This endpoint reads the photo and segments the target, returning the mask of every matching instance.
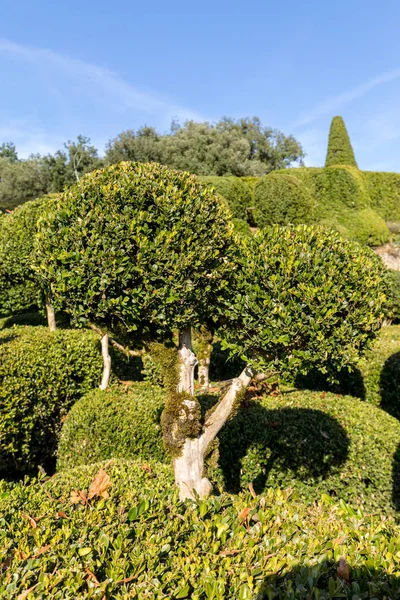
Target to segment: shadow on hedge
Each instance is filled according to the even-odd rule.
[[[379,384],[381,400],[380,406],[384,410],[398,419],[400,419],[400,351],[388,357],[381,371]]]
[[[350,442],[344,428],[333,418],[320,410],[297,408],[267,409],[258,403],[250,401],[241,405],[236,417],[226,424],[220,434],[220,455],[219,464],[222,471],[226,492],[237,493],[241,488],[241,474],[244,456],[249,455],[246,459],[246,475],[253,484],[256,493],[262,492],[267,484],[272,469],[277,466],[283,475],[290,470],[299,480],[322,480],[347,461]],[[257,451],[252,457],[252,449]]]
[[[382,569],[368,568],[366,566],[356,567],[349,566],[349,581],[347,582],[343,579],[338,577],[338,563],[331,561],[324,561],[316,565],[307,565],[299,564],[285,574],[278,572],[266,578],[263,583],[261,592],[258,598],[267,600],[280,599],[307,600],[313,598],[325,599],[329,598],[368,599],[372,598],[378,600],[400,600],[400,578]]]
[[[347,395],[365,400],[366,398],[366,390],[362,374],[360,370],[356,369],[350,372],[344,369],[337,375],[339,383],[333,384],[327,381],[326,375],[316,370],[311,370],[307,375],[300,374],[296,375],[294,384],[297,389],[306,389],[316,391],[322,391],[331,392],[338,394]]]
[[[394,506],[396,510],[400,511],[400,445],[399,445],[393,458],[393,462],[392,479],[393,483],[392,494],[392,501]]]

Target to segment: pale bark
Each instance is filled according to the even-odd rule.
[[[231,384],[205,422],[201,435],[193,439],[189,438],[185,440],[180,456],[174,459],[174,467],[175,481],[179,488],[179,496],[181,500],[195,499],[197,493],[200,498],[208,497],[212,489],[211,483],[204,475],[204,460],[209,446],[230,416],[240,395],[249,385],[254,373],[250,367],[246,367],[238,378],[233,379]]]
[[[55,313],[50,297],[46,297],[46,301],[45,303],[47,316],[48,326],[50,331],[52,332],[56,330],[56,324]]]
[[[192,349],[192,340],[191,329],[189,328],[179,332],[179,347],[178,351],[180,367],[178,390],[180,392],[185,392],[193,396],[194,394],[194,377],[195,367],[197,364],[197,359]]]
[[[113,338],[109,337],[109,342],[112,346],[116,348],[122,352],[131,356],[139,357],[143,355],[144,351],[142,350],[132,350],[124,346],[118,342]],[[103,337],[103,333],[101,329],[92,323],[89,323],[90,328],[94,331],[98,333]]]
[[[111,357],[109,353],[109,338],[107,334],[104,334],[101,340],[102,353],[103,363],[103,372],[102,381],[100,387],[101,391],[107,389],[109,383],[111,372]]]
[[[203,390],[209,388],[209,373],[210,357],[205,357],[207,358],[200,358],[199,360],[198,371],[198,380]]]
[[[179,488],[179,496],[180,500],[195,499],[195,491],[201,499],[207,497],[212,490],[212,486],[209,480],[203,476],[204,472],[204,453],[200,451],[199,442],[199,438],[193,439],[186,439],[180,456],[174,459],[174,467],[175,481]]]
[[[203,433],[200,437],[200,450],[205,454],[209,445],[213,441],[220,430],[230,416],[234,408],[238,397],[249,385],[251,380],[255,374],[251,367],[246,366],[238,378],[233,379],[231,385],[219,401],[214,409],[204,423]]]

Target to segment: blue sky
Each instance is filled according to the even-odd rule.
[[[172,118],[214,121],[225,115],[232,117],[259,116],[263,123],[295,135],[303,144],[309,165],[323,165],[331,116],[341,114],[346,121],[360,168],[374,170],[400,170],[400,2],[396,0],[336,0],[332,2],[317,0],[274,2],[267,0],[204,0],[200,3],[177,0],[119,1],[63,0],[1,0],[0,41],[0,141],[14,141],[21,156],[56,151],[67,140],[83,133],[102,151],[108,140],[123,130],[147,124],[166,132]]]

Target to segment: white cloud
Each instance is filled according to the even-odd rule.
[[[365,95],[373,89],[381,85],[400,78],[400,68],[396,68],[396,69],[386,72],[348,91],[327,99],[321,103],[317,104],[310,112],[299,119],[294,125],[296,127],[301,127],[309,124],[315,121],[319,118],[328,114],[334,116],[338,109],[347,104]]]
[[[93,138],[107,137],[108,133],[104,131],[114,118],[119,123],[123,120],[127,127],[136,126],[138,117],[143,125],[148,118],[165,128],[169,126],[172,118],[176,117],[181,121],[192,119],[197,120],[206,120],[202,115],[177,103],[172,99],[157,92],[142,91],[121,77],[118,73],[81,60],[62,55],[49,49],[30,47],[0,38],[0,56],[11,59],[14,64],[18,61],[23,63],[25,70],[28,65],[38,87],[44,95],[36,99],[36,110],[31,108],[28,101],[26,112],[22,119],[15,119],[10,114],[0,117],[0,141],[13,139],[21,156],[26,156],[32,152],[51,152],[62,147],[63,142],[75,135],[71,132],[80,131],[85,121],[85,114],[96,115],[96,124],[91,132]],[[52,121],[48,124],[47,115],[40,117],[37,113],[45,110],[46,102],[50,105],[49,111]],[[113,131],[114,135],[118,133],[118,129]],[[121,118],[121,112],[127,116]]]

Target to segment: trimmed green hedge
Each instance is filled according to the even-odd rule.
[[[212,468],[211,476],[222,489],[237,492],[252,482],[258,494],[270,488],[291,487],[299,491],[305,503],[312,503],[323,492],[370,509],[391,512],[399,500],[396,496],[392,501],[393,483],[392,468],[397,447],[400,443],[400,423],[379,409],[353,398],[318,392],[295,391],[284,395],[244,401],[236,416],[219,432],[220,452],[219,467]],[[74,406],[62,432],[58,465],[63,468],[106,458],[120,457],[164,460],[159,419],[163,406],[163,394],[153,387],[142,384],[129,393],[113,391],[108,394],[97,392],[89,395]],[[204,411],[216,401],[215,397],[199,396]],[[396,461],[400,466],[400,456]]]
[[[329,135],[327,155],[325,166],[328,167],[339,165],[348,165],[357,168],[357,165],[354,153],[346,127],[343,118],[340,116],[335,116],[332,120]]]
[[[363,171],[362,174],[370,200],[371,207],[386,221],[400,221],[400,173],[380,172],[375,172]]]
[[[152,386],[146,381],[127,388],[122,386],[104,391],[94,390],[90,392],[73,406],[63,426],[59,442],[57,468],[64,469],[96,462],[113,457],[134,458],[152,458],[162,461],[166,459],[162,444],[159,420],[163,409],[164,393],[160,387]]]
[[[273,173],[260,179],[254,189],[254,212],[253,217],[257,226],[262,227],[278,224],[280,225],[312,223],[314,219],[315,204],[308,190],[296,176],[284,173],[278,174]]]
[[[400,325],[383,327],[378,338],[360,361],[357,369],[350,372],[343,370],[338,376],[338,383],[333,385],[327,383],[326,377],[318,372],[311,372],[305,376],[298,376],[295,383],[299,386],[311,389],[330,391],[343,394],[349,394],[381,408],[396,418],[400,420]]]
[[[38,464],[51,469],[62,419],[75,401],[92,388],[98,386],[101,379],[102,365],[99,337],[90,331],[60,330],[51,333],[46,327],[36,327],[17,327],[0,331],[0,472],[3,476],[12,477],[35,471]]]
[[[224,198],[228,205],[234,218],[247,221],[248,217],[248,209],[252,204],[252,192],[250,186],[242,179],[232,176],[225,177],[211,176],[201,176],[197,178],[209,187],[213,187],[218,194]]]
[[[0,223],[0,315],[8,315],[27,311],[43,304],[43,293],[38,284],[36,276],[33,271],[31,264],[36,226],[38,219],[43,212],[48,199],[44,198],[27,202],[14,210],[14,212],[3,217]]]
[[[299,491],[304,502],[313,502],[322,492],[371,510],[390,512],[399,504],[398,494],[393,498],[394,481],[393,474],[395,455],[400,442],[400,423],[380,409],[350,397],[344,397],[324,392],[294,391],[286,394],[246,402],[241,407],[236,417],[229,422],[220,434],[220,468],[228,491],[237,491],[252,482],[256,491],[261,494],[269,488],[291,487]],[[398,473],[400,457],[396,457],[395,466]]]
[[[236,496],[214,496],[195,505],[178,502],[170,468],[153,462],[112,461],[61,473],[50,479],[15,485],[0,484],[0,561],[3,573],[0,580],[0,598],[14,598],[32,588],[29,598],[50,598],[57,600],[68,598],[97,598],[169,600],[183,598],[194,600],[239,600],[333,598],[397,598],[400,592],[397,557],[400,553],[400,529],[392,519],[364,514],[341,501],[337,502],[323,495],[314,506],[305,506],[297,493],[268,490],[265,495],[252,498],[249,492]],[[108,498],[94,497],[85,504],[71,502],[71,491],[86,493],[101,467],[109,477]],[[338,578],[337,563],[343,555],[350,566],[350,584]]]
[[[400,320],[400,271],[396,271],[388,268],[387,275],[387,287],[386,291],[387,301],[385,310],[385,314],[386,318],[390,320],[394,324],[399,324]]]

